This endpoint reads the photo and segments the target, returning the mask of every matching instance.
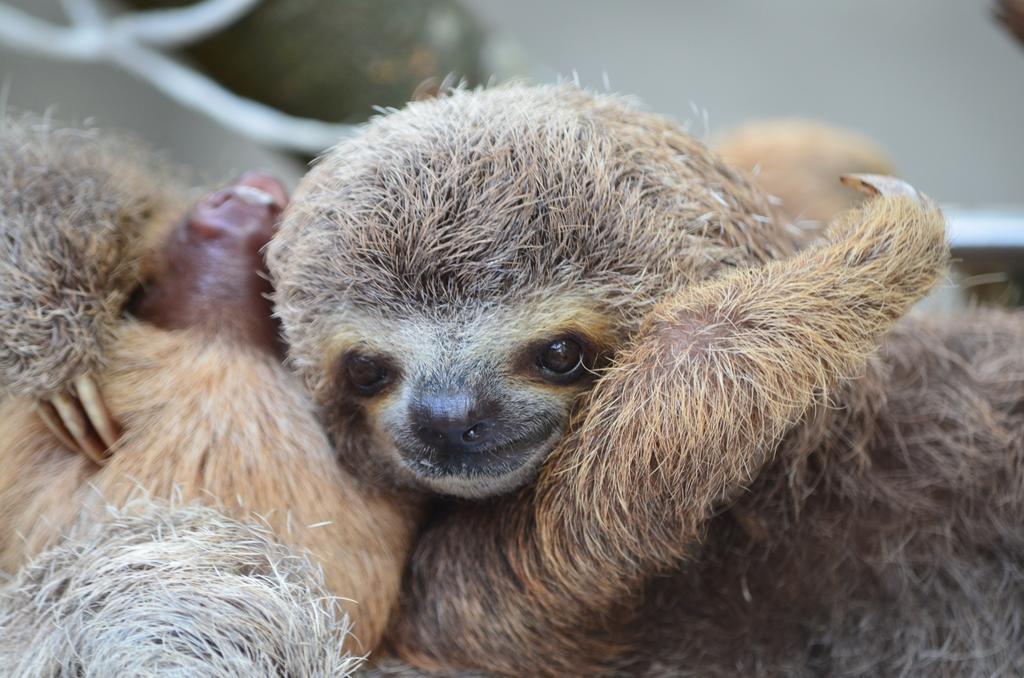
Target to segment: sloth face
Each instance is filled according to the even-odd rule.
[[[627,101],[565,87],[512,86],[478,91],[460,90],[377,119],[323,157],[297,190],[266,256],[291,363],[309,386],[344,465],[369,480],[396,480],[442,493],[477,497],[508,491],[527,482],[581,412],[572,412],[602,363],[637,330],[643,317],[666,295],[729,269],[783,257],[795,236],[768,201],[697,142],[665,120],[638,111]]]
[[[456,318],[407,318],[397,323],[374,323],[369,318],[357,324],[363,335],[344,332],[330,363],[339,414],[355,410],[374,441],[372,448],[391,475],[431,491],[463,497],[482,497],[509,491],[531,480],[542,462],[564,434],[576,399],[594,380],[608,349],[604,333],[592,317],[586,322],[563,312],[556,315],[535,308],[532,319],[524,318],[523,308],[513,313],[492,309]]]

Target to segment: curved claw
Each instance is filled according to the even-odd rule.
[[[51,401],[38,401],[36,409],[40,418],[49,430],[58,440],[65,447],[74,451],[78,451],[78,446],[74,439],[68,431]]]
[[[75,380],[75,388],[77,392],[78,398],[84,409],[88,419],[108,450],[114,445],[120,436],[120,430],[109,410],[94,380],[88,376],[81,376]]]
[[[46,401],[39,403],[38,411],[41,419],[60,442],[71,450],[83,454],[98,465],[104,465],[110,454],[110,449],[116,442],[120,434],[119,429],[94,381],[89,376],[81,376],[74,381],[74,392],[61,393]]]
[[[934,202],[926,195],[920,192],[908,183],[900,179],[891,176],[871,174],[848,174],[840,176],[840,182],[846,186],[870,196],[891,197],[903,196],[912,198],[926,205],[934,206]]]

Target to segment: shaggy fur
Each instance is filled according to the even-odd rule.
[[[70,454],[45,430],[28,400],[12,399],[0,404],[0,452],[0,520],[6,528],[0,539],[0,564],[10,571],[47,545],[82,512],[103,511],[109,503],[119,507],[141,494],[207,503],[243,521],[258,515],[284,544],[309,552],[323,568],[328,589],[341,598],[354,623],[353,650],[362,654],[376,647],[394,605],[416,512],[399,499],[376,493],[342,472],[298,384],[269,354],[183,332],[165,332],[140,324],[123,325],[110,353],[112,365],[100,383],[113,413],[125,428],[111,461],[99,470],[83,456]]]
[[[347,620],[325,588],[322,575],[309,561],[278,543],[268,529],[239,523],[212,509],[139,500],[120,511],[110,510],[99,520],[87,520],[59,544],[32,560],[0,593],[0,664],[10,676],[248,676],[268,678],[279,676],[330,677],[351,675],[361,660],[341,650],[348,631]]]
[[[421,315],[450,319],[469,316],[485,306],[521,307],[537,303],[539,295],[572,300],[580,294],[629,330],[657,301],[657,295],[732,267],[783,256],[794,251],[786,224],[777,221],[767,198],[665,119],[637,111],[618,98],[593,96],[575,89],[510,87],[476,92],[458,91],[443,99],[413,103],[396,114],[375,120],[362,134],[329,152],[300,183],[279,232],[268,249],[268,266],[276,284],[275,311],[282,320],[291,358],[323,403],[329,398],[331,375],[325,372],[324,347],[332,345],[340,328],[366,323],[368,316],[405,320]]]
[[[141,279],[159,267],[167,229],[186,213],[185,190],[143,150],[120,140],[28,122],[6,122],[0,135],[4,163],[0,191],[4,274],[0,292],[6,388],[15,393],[0,402],[0,568],[12,573],[78,520],[90,520],[141,495],[204,503],[240,521],[259,517],[283,545],[310,555],[323,568],[326,587],[342,600],[354,623],[349,648],[361,654],[377,647],[397,598],[399,580],[419,511],[412,503],[377,492],[341,471],[300,384],[269,352],[239,343],[227,321],[222,328],[166,331],[124,318],[124,304]],[[67,388],[67,380],[86,371],[96,379],[123,433],[110,462],[100,469],[83,456],[69,452],[38,418],[34,398]]]
[[[141,146],[122,138],[106,138],[93,131],[54,128],[41,120],[0,118],[0,318],[0,388],[2,392],[43,397],[59,391],[75,377],[101,368],[127,297],[140,280],[144,248],[182,212],[185,204],[177,177]]]
[[[756,187],[674,126],[615,97],[590,95],[571,88],[516,87],[451,95],[386,116],[324,159],[301,186],[269,257],[293,361],[310,387],[343,460],[357,470],[383,452],[373,430],[374,406],[339,399],[335,360],[340,339],[387,342],[389,326],[468,327],[500,338],[560,309],[605,343],[611,363],[578,402],[565,434],[535,483],[512,495],[475,503],[440,503],[417,539],[389,649],[421,670],[480,670],[518,675],[602,673],[723,675],[988,674],[1021,669],[1023,368],[1021,319],[987,315],[969,332],[908,322],[889,330],[941,273],[946,259],[942,217],[931,205],[909,196],[875,198],[837,222],[830,243],[796,254],[802,236]],[[309,456],[290,455],[287,469],[262,454],[254,475],[238,476],[242,451],[208,467],[173,448],[188,476],[216,469],[232,488],[277,484],[306,468]],[[154,421],[198,421],[199,401],[181,397],[200,380],[186,379],[149,401],[141,388],[129,390],[118,412],[151,412]],[[274,422],[269,431],[310,413],[300,408],[288,414],[251,400],[238,410],[230,397],[217,422]],[[53,465],[2,492],[34,487],[70,461],[38,449],[31,458]],[[272,494],[303,508],[307,483],[328,482],[315,462],[295,493]],[[149,472],[172,454],[127,455]],[[241,355],[218,375],[228,381],[249,362]],[[214,426],[199,434],[204,451],[220,440]],[[258,391],[263,375],[239,388],[236,398]],[[171,423],[160,450],[184,428]],[[189,415],[174,413],[180,399]]]
[[[739,127],[716,144],[715,152],[733,166],[751,173],[751,179],[767,193],[777,198],[782,209],[790,218],[827,224],[832,217],[862,201],[863,195],[840,184],[838,177],[845,174],[861,173],[887,175],[895,173],[892,163],[885,152],[870,140],[853,132],[806,120],[782,119],[752,122]]]
[[[275,312],[281,317],[292,363],[306,380],[343,462],[364,478],[428,489],[401,464],[390,421],[401,415],[403,391],[399,387],[368,404],[348,397],[338,361],[346,351],[368,346],[392,357],[408,385],[423,379],[445,383],[458,376],[485,382],[490,397],[540,420],[556,419],[565,428],[576,391],[522,387],[513,362],[524,346],[568,330],[585,335],[608,356],[623,344],[665,293],[728,270],[793,253],[798,233],[777,217],[767,198],[666,120],[640,112],[612,96],[597,97],[575,89],[510,87],[477,92],[459,91],[444,99],[411,104],[401,112],[375,120],[358,138],[342,143],[316,166],[301,183],[268,250],[268,267],[275,281]],[[530,480],[557,439],[557,434],[516,480]],[[481,484],[476,491],[461,486],[459,495],[479,497],[498,488]],[[555,414],[547,403],[555,397],[563,399]],[[524,419],[516,427],[524,432],[532,422]]]
[[[487,503],[441,505],[417,541],[390,647],[415,666],[436,670],[485,670],[514,675],[548,673],[873,675],[894,672],[983,675],[1019,667],[1022,633],[1022,383],[1021,319],[985,316],[973,336],[944,326],[928,330],[911,321],[885,337],[909,306],[930,288],[947,263],[942,217],[932,206],[904,197],[875,198],[837,223],[835,243],[794,256],[802,236],[761,192],[673,125],[619,99],[566,88],[517,87],[471,92],[416,104],[372,122],[363,136],[340,144],[305,180],[268,257],[292,358],[324,408],[338,403],[334,358],[338,341],[387,344],[391,326],[479,328],[501,338],[540,305],[562,299],[570,315],[580,310],[611,349],[611,364],[581,401],[563,439],[532,488]],[[326,421],[347,462],[362,463],[380,440],[373,402]],[[947,351],[956,342],[985,348],[975,354]]]
[[[815,408],[789,435],[748,492],[706,526],[706,540],[698,558],[678,577],[651,582],[646,593],[653,634],[644,641],[654,675],[679,675],[682,666],[692,675],[740,674],[973,676],[1018,675],[1024,670],[1024,463],[1024,318],[991,311],[972,314],[952,322],[917,318],[899,324],[863,377],[849,385],[837,402],[841,409]]]
[[[607,633],[616,615],[646,617],[636,606],[650,577],[695,554],[708,519],[759,474],[783,433],[815,402],[826,401],[843,379],[858,374],[882,334],[934,281],[946,258],[940,217],[903,199],[877,202],[851,219],[855,227],[836,244],[761,268],[751,269],[675,295],[661,304],[597,384],[533,492],[491,508],[497,513],[464,511],[434,526],[419,542],[409,596],[396,630],[400,653],[421,665],[480,666],[512,674],[544,668],[551,673],[613,667],[630,636]],[[503,564],[489,568],[471,567],[465,544],[485,543],[487,558]],[[471,611],[472,600],[489,598],[486,616],[501,620],[497,632]],[[426,573],[443,562],[448,572],[442,582]]]

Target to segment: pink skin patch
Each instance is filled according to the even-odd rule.
[[[132,312],[141,319],[165,329],[197,329],[281,354],[281,348],[277,324],[271,316],[271,303],[268,297],[272,290],[267,278],[262,249],[276,232],[278,219],[288,203],[288,194],[283,184],[271,175],[260,172],[247,172],[231,185],[203,197],[173,229],[164,245],[164,264],[152,279],[146,282],[132,304]]]

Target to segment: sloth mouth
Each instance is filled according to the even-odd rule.
[[[519,486],[532,478],[540,463],[555,446],[562,436],[561,426],[547,426],[518,437],[489,447],[462,454],[445,456],[426,448],[399,448],[402,463],[409,470],[433,489],[454,495],[479,497],[495,494],[495,489],[509,490]]]

